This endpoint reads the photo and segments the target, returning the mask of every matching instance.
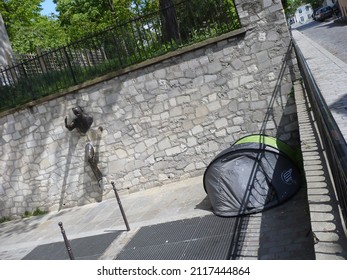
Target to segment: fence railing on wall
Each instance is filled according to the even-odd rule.
[[[343,136],[322,95],[308,66],[304,57],[294,40],[294,46],[300,70],[308,95],[319,131],[324,147],[326,151],[333,178],[340,207],[343,216],[344,224],[347,225],[347,144]]]
[[[158,11],[140,16],[129,21],[57,49],[43,52],[30,59],[23,60],[15,65],[0,69],[0,110],[8,109],[56,92],[97,77],[164,54],[184,46],[226,33],[241,27],[233,0],[186,0],[172,6],[164,7]]]

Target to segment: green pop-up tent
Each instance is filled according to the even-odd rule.
[[[296,194],[300,187],[300,173],[296,163],[296,158],[294,150],[289,146],[283,142],[275,138],[263,135],[251,135],[240,139],[231,146],[216,156],[208,166],[204,174],[204,187],[213,207],[213,212],[219,216],[235,216],[255,213],[277,205],[287,200],[295,194]]]

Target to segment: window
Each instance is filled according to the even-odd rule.
[[[300,14],[301,12],[302,14],[302,9],[301,8],[298,10]]]

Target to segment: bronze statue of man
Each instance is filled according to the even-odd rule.
[[[101,171],[100,170],[97,165],[97,160],[95,156],[95,153],[93,145],[91,143],[87,143],[85,150],[87,157],[88,163],[89,163],[94,174],[100,186],[101,181],[103,176]]]
[[[93,118],[85,113],[84,113],[83,109],[79,106],[77,106],[72,109],[72,110],[74,114],[76,117],[72,120],[70,124],[68,124],[67,119],[67,117],[65,117],[65,127],[70,131],[71,131],[75,128],[79,131],[84,134],[88,131],[91,126],[93,122]]]

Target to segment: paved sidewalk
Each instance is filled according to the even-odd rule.
[[[42,216],[27,218],[22,220],[12,221],[0,224],[0,259],[22,259],[36,247],[45,244],[50,244],[63,241],[63,238],[58,223],[62,222],[67,236],[69,240],[93,236],[97,236],[113,232],[116,239],[119,244],[125,239],[132,235],[141,227],[149,225],[211,214],[209,205],[205,198],[207,198],[202,186],[202,178],[198,177],[168,185],[130,194],[125,194],[119,193],[122,204],[131,229],[128,233],[116,199],[111,199],[98,203],[93,203],[88,205],[62,210],[58,212],[52,212]],[[102,258],[107,258],[111,259],[117,255],[116,249],[111,252],[106,251],[101,253],[106,255]]]
[[[333,55],[297,30],[292,30],[293,39],[295,40],[304,56],[308,65],[323,96],[330,110],[346,141],[347,141],[347,64]]]
[[[76,259],[102,259],[106,260],[129,257],[143,259],[143,257],[154,259],[228,259],[314,259],[313,242],[307,208],[306,188],[302,188],[299,193],[288,202],[264,212],[242,218],[221,218],[212,214],[210,205],[203,187],[203,178],[200,176],[160,187],[129,194],[120,194],[121,199],[131,230],[127,231],[115,198],[98,203],[50,213],[41,217],[35,217],[0,224],[0,259],[69,259],[64,246],[58,222],[62,221]],[[135,251],[125,245],[137,243],[145,235],[146,239],[139,245],[139,250]]]
[[[332,183],[330,180],[329,168],[334,168],[327,165],[328,160],[318,135],[315,121],[307,95],[302,86],[297,83],[295,86],[295,95],[299,124],[301,143],[308,194],[308,199],[312,228],[316,242],[315,247],[315,254],[317,259],[347,259],[347,250],[346,227],[343,223],[338,205],[338,200]],[[300,49],[325,101],[330,109],[333,116],[346,141],[347,141],[347,64],[336,57],[319,45],[297,30],[292,30],[292,34],[293,38]]]

